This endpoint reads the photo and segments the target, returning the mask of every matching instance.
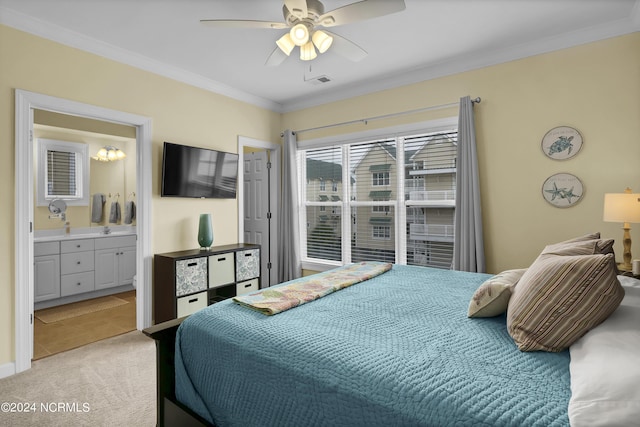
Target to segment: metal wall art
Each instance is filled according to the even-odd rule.
[[[573,206],[583,199],[584,189],[582,182],[574,175],[567,173],[558,173],[547,178],[543,184],[542,189],[542,194],[545,200],[552,205],[559,208],[565,208]]]
[[[579,131],[571,127],[565,126],[561,126],[549,130],[543,137],[541,145],[542,150],[547,157],[556,160],[566,160],[575,156],[580,150],[583,144],[583,138]]]

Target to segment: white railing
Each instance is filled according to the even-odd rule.
[[[409,235],[409,240],[421,240],[448,241],[452,241],[454,236],[454,225],[428,224],[410,224]]]
[[[409,191],[409,200],[414,201],[428,201],[451,200],[455,200],[455,189],[453,190],[442,190],[420,191]]]

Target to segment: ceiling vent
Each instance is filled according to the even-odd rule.
[[[311,78],[305,81],[314,85],[318,85],[330,82],[331,80],[328,76],[324,75],[322,75],[317,77]]]

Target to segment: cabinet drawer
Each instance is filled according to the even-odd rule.
[[[236,281],[243,281],[254,278],[259,277],[260,273],[260,253],[259,249],[248,250],[240,251],[236,253]]]
[[[227,253],[215,255],[209,257],[209,288],[213,288],[228,284],[233,283],[235,279],[234,274],[234,260],[235,254],[231,252],[232,253]]]
[[[95,249],[110,249],[123,247],[130,246],[136,246],[136,235],[129,235],[127,236],[103,237],[95,239]]]
[[[59,246],[59,242],[55,241],[56,242],[43,242],[34,244],[34,256],[55,255],[59,254],[60,251]]]
[[[176,296],[179,296],[193,293],[207,289],[208,282],[207,271],[207,256],[204,257],[194,258],[176,261]]]
[[[177,299],[177,318],[183,317],[192,314],[201,309],[207,307],[208,302],[207,291],[196,294],[182,297]]]
[[[60,244],[61,252],[64,253],[82,252],[87,251],[94,251],[94,239],[79,239],[75,240],[61,241]]]
[[[94,289],[94,276],[93,272],[85,272],[81,273],[71,274],[61,276],[61,295],[62,297],[75,294],[93,291]]]
[[[259,279],[255,278],[257,279],[254,279],[242,282],[236,284],[236,294],[239,295],[247,294],[251,292],[253,292],[259,290]]]
[[[94,270],[94,251],[88,252],[66,253],[61,254],[61,275],[83,272],[92,271]]]

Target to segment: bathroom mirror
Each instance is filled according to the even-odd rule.
[[[49,211],[54,215],[67,213],[66,212],[67,206],[65,202],[63,200],[57,199],[52,201],[49,205]]]

